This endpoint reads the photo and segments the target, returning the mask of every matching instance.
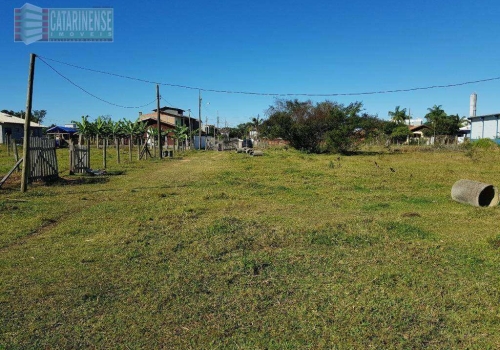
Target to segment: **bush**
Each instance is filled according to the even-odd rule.
[[[486,149],[497,148],[498,146],[498,144],[494,141],[492,139],[486,138],[482,138],[484,139],[481,139],[474,141],[471,143],[472,147],[477,148]]]

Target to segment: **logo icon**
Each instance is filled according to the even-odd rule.
[[[25,5],[14,10],[14,41],[19,42],[23,42],[27,45],[37,41],[42,42],[113,42],[114,27],[113,8],[63,8],[43,9],[32,4],[26,3]]]

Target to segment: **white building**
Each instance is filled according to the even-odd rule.
[[[500,135],[499,134],[499,124],[500,114],[491,114],[493,115],[476,116],[468,118],[470,121],[470,136],[471,140],[477,140],[483,138],[498,139]]]
[[[25,121],[24,119],[7,114],[3,113],[0,113],[0,143],[5,143],[7,139],[7,135],[9,135],[11,140],[20,140],[24,138],[24,127]],[[43,126],[39,124],[34,122],[30,122],[31,136],[42,137],[42,130]]]

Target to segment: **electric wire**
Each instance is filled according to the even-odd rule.
[[[37,57],[75,68],[96,73],[108,75],[126,79],[133,80],[145,83],[160,85],[207,92],[233,94],[253,95],[262,96],[275,96],[279,97],[292,96],[321,97],[350,96],[370,95],[417,91],[420,90],[425,90],[447,88],[455,87],[474,84],[498,80],[500,80],[500,76],[496,77],[450,84],[435,85],[400,89],[382,90],[377,91],[357,92],[333,93],[277,93],[255,92],[247,91],[225,90],[211,89],[199,87],[184,85],[159,82],[149,80],[120,74],[103,71],[85,67],[37,55]]]
[[[150,105],[156,101],[156,98],[152,101],[146,104],[139,106],[126,106],[118,104],[111,102],[99,97],[77,84],[67,77],[61,73],[53,67],[42,58],[40,56],[36,56],[45,64],[57,74],[68,82],[72,85],[76,87],[85,93],[93,97],[94,98],[110,105],[122,108],[131,109],[136,109],[145,107],[149,105]]]

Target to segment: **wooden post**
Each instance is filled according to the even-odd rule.
[[[69,174],[72,175],[74,174],[74,161],[73,163],[74,155],[74,149],[75,147],[71,141],[70,139],[69,148]]]
[[[103,169],[105,170],[107,166],[107,153],[106,155],[107,147],[107,138],[105,137],[103,137]]]
[[[129,143],[129,161],[132,162],[133,143],[133,137],[131,134],[130,137],[128,141]]]
[[[120,139],[118,136],[116,144],[117,158],[117,163],[120,164]]]
[[[137,158],[138,160],[142,159],[140,157],[141,152],[142,140],[141,142],[142,138],[138,138],[137,141],[138,156]]]
[[[28,82],[27,93],[27,98],[25,116],[24,134],[23,145],[23,163],[21,185],[21,192],[26,192],[29,178],[30,166],[29,152],[30,146],[30,124],[32,104],[33,85],[35,65],[36,54],[31,53],[30,58],[30,62]]]
[[[19,161],[19,158],[17,146],[15,140],[12,140],[12,147],[14,154],[14,156],[16,163]],[[19,165],[16,169],[17,173],[18,171],[19,173],[20,169]]]
[[[88,169],[91,169],[90,160],[90,155],[91,151],[90,146],[90,136],[86,137],[87,150],[86,151],[87,163]]]
[[[6,138],[7,151],[7,155],[10,157],[11,144],[10,140],[10,136],[9,134],[5,134]]]
[[[161,160],[163,158],[162,151],[162,145],[161,140],[162,142],[161,131],[160,112],[160,102],[159,85],[157,85],[157,118],[158,138],[158,144],[159,156]]]

